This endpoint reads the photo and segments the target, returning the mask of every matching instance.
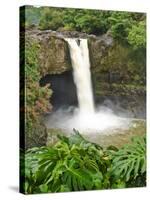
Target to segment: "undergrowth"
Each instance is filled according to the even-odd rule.
[[[140,187],[145,186],[146,172],[146,143],[145,136],[137,136],[132,139],[131,143],[127,144],[119,149],[111,146],[106,149],[104,149],[98,145],[85,140],[82,136],[78,131],[74,130],[75,134],[69,137],[61,136],[59,134],[59,140],[54,146],[50,147],[36,147],[28,150],[21,157],[24,162],[20,162],[26,166],[22,167],[21,176],[25,176],[25,180],[21,184],[21,190],[25,193],[29,194],[36,193],[56,192],[77,191],[87,190],[108,189],[116,188],[135,187]]]

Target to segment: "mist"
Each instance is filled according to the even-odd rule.
[[[131,114],[128,112],[121,112],[121,109],[120,111],[114,110],[103,105],[101,105],[96,108],[96,112],[93,114],[88,113],[90,112],[84,113],[84,114],[80,112],[79,108],[71,106],[66,109],[59,109],[45,118],[45,123],[48,129],[49,128],[53,128],[60,129],[66,133],[72,133],[74,128],[76,129],[83,134],[87,134],[96,133],[106,134],[110,131],[116,129],[120,129],[124,130],[129,128],[133,119]]]

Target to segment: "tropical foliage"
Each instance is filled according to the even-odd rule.
[[[129,182],[133,179],[135,179],[139,176],[144,176],[146,172],[146,138],[144,137],[136,137],[132,138],[132,143],[126,144],[125,144],[123,148],[119,149],[114,155],[112,165],[113,165],[112,170],[116,177],[121,177],[124,181]]]
[[[121,188],[128,187],[129,183],[136,181],[137,175],[139,178],[146,172],[145,149],[145,138],[134,137],[131,143],[118,150],[114,146],[107,149],[104,149],[96,144],[87,141],[78,133],[80,132],[75,131],[75,135],[73,135],[68,138],[64,136],[59,136],[59,141],[53,146],[49,147],[33,148],[26,151],[25,158],[25,183],[23,183],[22,188],[25,193],[50,192],[78,191],[83,190],[103,189],[114,188]],[[144,186],[143,179],[140,186]]]
[[[25,113],[25,129],[26,137],[28,134],[28,137],[32,137],[33,132],[37,129],[38,129],[40,122],[40,118],[42,114],[47,112],[51,110],[51,106],[49,102],[49,99],[52,93],[53,92],[49,89],[49,85],[40,88],[39,81],[41,77],[39,70],[38,57],[39,48],[40,48],[38,43],[33,39],[26,38],[25,45],[25,49],[23,45],[22,44],[21,55],[21,69],[20,71],[21,75],[21,79],[25,81],[21,83],[21,112]],[[25,99],[24,98],[24,91],[25,93]],[[25,101],[25,105],[24,106],[24,101]]]
[[[137,23],[133,25],[131,29],[129,31],[128,38],[128,42],[137,49],[138,48],[142,48],[146,47],[146,24],[145,20],[140,21],[137,25]]]
[[[62,8],[56,8],[42,7],[38,8],[30,6],[26,8],[26,27],[32,27],[33,25],[42,30],[50,29],[54,30],[69,31],[76,31],[85,32],[85,33],[98,35],[103,34],[109,31],[113,36],[115,38],[132,46],[137,48],[141,47],[145,48],[146,42],[146,18],[145,13],[139,13],[111,11],[106,11],[92,10],[84,9]]]
[[[48,102],[51,92],[48,88],[49,87],[42,88],[44,87],[40,87],[39,82],[41,76],[40,75],[38,67],[38,54],[39,48],[38,43],[30,40],[29,40],[24,44],[26,44],[25,49],[25,72],[26,92],[26,104],[27,106],[25,111],[26,111],[27,120],[26,118],[27,124],[27,132],[30,132],[30,125],[32,126],[33,125],[27,123],[31,121],[31,120],[35,120],[42,114],[48,111],[50,107],[48,103]]]

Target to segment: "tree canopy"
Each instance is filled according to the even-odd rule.
[[[88,34],[92,34],[99,35],[107,33],[109,31],[114,38],[134,47],[135,48],[145,48],[146,44],[146,17],[145,13],[138,13],[118,11],[107,11],[95,10],[83,9],[65,8],[43,7],[39,7],[39,8],[31,6],[27,6],[25,10],[26,15],[25,24],[27,28],[34,26],[41,30],[47,30],[49,29],[57,31],[78,31],[83,32]]]

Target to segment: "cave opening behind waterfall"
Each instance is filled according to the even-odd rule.
[[[72,70],[59,74],[48,74],[41,78],[41,79],[39,82],[41,87],[42,87],[50,83],[50,88],[52,89],[53,93],[50,99],[50,101],[53,106],[53,112],[59,109],[66,109],[69,107],[73,107],[78,106],[77,94],[76,87],[74,83],[73,77]]]

